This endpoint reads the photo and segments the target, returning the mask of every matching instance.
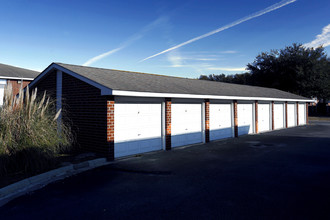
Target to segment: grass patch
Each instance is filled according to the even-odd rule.
[[[72,136],[69,128],[60,121],[60,130],[58,130],[58,125],[57,120],[60,116],[61,110],[55,113],[54,102],[44,93],[42,97],[37,97],[37,89],[33,90],[31,95],[28,86],[24,93],[22,87],[19,93],[16,97],[12,92],[11,84],[9,84],[5,90],[4,103],[0,110],[0,176],[11,175],[17,173],[22,173],[29,176],[40,173],[58,166],[57,155],[69,151],[72,141]]]

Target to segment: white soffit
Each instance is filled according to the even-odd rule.
[[[230,96],[226,96],[206,95],[184,94],[164,93],[139,92],[129,91],[116,90],[112,90],[112,94],[101,94],[104,95],[110,95],[125,96],[146,97],[158,97],[179,98],[190,98],[197,99],[195,98],[202,99],[210,99],[231,100],[243,100],[252,101],[256,100],[267,101],[280,101],[285,102],[283,101],[294,102],[314,102],[314,100],[290,99],[276,98],[256,97],[250,97]]]

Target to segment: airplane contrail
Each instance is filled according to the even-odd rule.
[[[104,58],[121,50],[127,47],[136,41],[142,38],[147,32],[156,27],[160,24],[168,19],[166,16],[164,16],[157,18],[157,19],[145,26],[138,32],[132,35],[129,39],[125,41],[116,48],[109,51],[96,56],[91,58],[84,63],[83,66],[89,66],[93,63]]]
[[[292,3],[296,2],[298,0],[283,0],[264,9],[248,16],[242,18],[229,24],[212,31],[197,37],[191,39],[182,43],[177,45],[158,53],[148,57],[140,61],[141,62],[145,61],[152,58],[168,52],[176,49],[196,41],[202,39],[220,32],[230,28],[247,21],[265,14],[278,9]]]

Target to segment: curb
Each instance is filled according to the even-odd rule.
[[[112,163],[107,161],[106,158],[101,158],[87,161],[77,164],[73,164],[69,165],[34,176],[20,181],[7,186],[0,189],[0,207],[1,207],[12,200],[16,198],[31,192],[42,188],[50,183],[66,178],[79,173]]]

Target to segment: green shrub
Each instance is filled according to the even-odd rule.
[[[71,143],[71,137],[70,128],[61,123],[61,130],[57,130],[57,120],[61,112],[61,110],[55,114],[54,105],[44,92],[43,97],[37,97],[37,89],[33,90],[31,95],[28,86],[24,92],[21,87],[19,94],[16,97],[12,92],[11,84],[9,84],[5,90],[4,103],[0,111],[0,175],[5,175],[9,173],[22,172],[29,174],[35,174],[51,168],[57,165],[56,157],[58,154],[69,150]]]

